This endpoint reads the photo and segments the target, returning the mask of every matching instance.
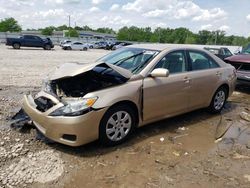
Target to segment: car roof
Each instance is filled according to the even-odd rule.
[[[206,51],[201,46],[199,47],[194,45],[182,44],[162,44],[157,43],[153,44],[134,44],[126,47],[129,48],[140,48],[154,50],[160,51],[167,50],[167,49],[170,50],[176,50],[186,48],[195,50]]]
[[[187,44],[162,44],[157,43],[153,44],[136,44],[123,47],[126,48],[139,48],[151,50],[163,51],[166,50],[170,51],[172,50],[176,50],[180,49],[181,50],[185,49],[194,50],[198,50],[207,54],[213,58],[218,63],[222,66],[226,66],[226,63],[212,53],[207,50],[206,51],[203,47],[205,46],[199,46]]]

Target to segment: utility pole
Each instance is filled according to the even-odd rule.
[[[68,17],[68,21],[69,29],[71,24],[70,16],[69,14]]]
[[[217,30],[216,32],[215,41],[215,45],[217,45],[218,32]]]
[[[68,30],[68,34],[69,36],[68,37],[70,38],[70,23],[71,19],[70,21],[70,15],[68,15],[68,28],[69,26]]]

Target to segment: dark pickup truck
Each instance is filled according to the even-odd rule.
[[[14,49],[20,49],[21,45],[23,47],[40,47],[46,50],[52,50],[50,49],[55,47],[54,46],[52,42],[49,38],[43,39],[37,36],[31,35],[24,35],[17,38],[7,38],[6,41],[6,45],[11,46],[13,46]]]

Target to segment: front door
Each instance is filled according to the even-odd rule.
[[[188,67],[184,50],[180,50],[178,51],[170,52],[161,60],[157,64],[154,68],[164,68],[168,69],[170,74],[169,77],[156,77],[154,78],[150,76],[144,79],[143,88],[143,121],[150,121],[155,119],[159,119],[184,112],[186,112],[188,103],[190,86],[190,81],[187,76]]]

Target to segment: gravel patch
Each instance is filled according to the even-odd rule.
[[[5,166],[0,172],[0,182],[3,186],[10,187],[25,187],[30,184],[37,182],[38,183],[46,183],[57,179],[63,174],[64,170],[64,164],[60,157],[58,153],[57,153],[52,150],[45,150],[35,153],[29,152],[27,156],[21,158],[19,162],[11,164],[10,166]]]

